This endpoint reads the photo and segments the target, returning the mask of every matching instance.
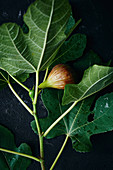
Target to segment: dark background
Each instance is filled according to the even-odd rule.
[[[88,49],[92,49],[103,58],[104,61],[113,60],[113,0],[109,0],[105,1],[101,0],[70,0],[75,19],[82,18],[82,22],[75,32],[86,33],[88,41],[86,52]],[[108,132],[106,133],[92,136],[91,139],[93,146],[92,151],[88,153],[79,153],[73,150],[71,144],[70,139],[60,159],[55,167],[55,170],[84,170],[82,169],[89,170],[113,170],[113,132]],[[33,119],[13,95],[7,87],[0,92],[0,123],[6,127],[13,132],[15,136],[16,144],[18,147],[21,143],[25,142],[31,146],[34,157],[35,156],[39,155],[38,140],[37,136],[33,132],[30,126],[30,123]],[[0,24],[11,21],[21,25],[23,24],[22,17],[28,6],[33,0],[0,0]],[[45,140],[45,154],[47,165],[48,170],[50,166],[58,152],[63,142],[64,136],[63,136],[50,140]],[[31,102],[29,102],[29,98],[26,92],[17,85],[14,85],[15,90],[17,91],[20,96],[24,101],[26,103],[31,107]],[[28,170],[40,170],[40,165],[33,160],[32,163]],[[46,112],[40,100],[38,101],[41,107],[38,111],[42,116],[46,116]],[[26,85],[30,88],[34,80],[34,76],[27,80]],[[113,85],[111,85],[102,92],[102,95],[108,91],[113,91]]]

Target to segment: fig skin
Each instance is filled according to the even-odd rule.
[[[48,77],[45,82],[41,83],[39,86],[39,88],[53,88],[60,89],[64,89],[65,85],[68,84],[73,84],[75,83],[71,68],[68,66],[64,64],[59,64],[54,67],[53,68],[49,74]]]

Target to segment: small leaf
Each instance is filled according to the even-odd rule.
[[[82,77],[85,70],[87,69],[91,66],[95,64],[99,65],[103,65],[103,63],[100,57],[100,56],[97,55],[94,51],[90,50],[89,52],[84,55],[74,62],[73,63],[73,67],[75,71],[78,76],[79,82],[81,78]]]
[[[29,78],[29,74],[25,73],[27,74],[24,73],[20,75],[15,77],[19,82],[24,82]]]
[[[75,24],[75,20],[72,15],[71,15],[69,19],[66,27],[65,33],[67,36],[72,28],[73,28]]]
[[[86,46],[86,36],[83,34],[76,34],[72,36],[71,37],[67,42],[66,40],[60,49],[58,53],[53,61],[52,66],[51,64],[50,69],[56,65],[60,63],[65,63],[69,61],[75,60],[82,56],[84,50]]]
[[[0,168],[1,170],[3,169],[10,170],[8,169],[15,170],[26,170],[29,165],[30,165],[31,161],[30,159],[25,158],[21,156],[11,154],[3,152],[0,152]],[[30,155],[32,154],[31,151],[30,147],[25,143],[22,143],[18,148],[16,147],[13,134],[6,128],[0,125],[0,147],[6,149],[7,149],[18,152],[23,153]]]
[[[91,66],[95,64],[100,65],[106,64],[104,63],[103,63],[101,58],[99,58],[101,57],[97,55],[94,51],[90,50],[89,52],[84,55],[74,62],[73,63],[72,65],[74,71],[75,69],[76,77],[76,83],[79,83],[81,81],[84,71],[90,67]]]
[[[64,91],[63,101],[63,105],[68,104],[75,101],[79,101],[86,98],[87,97],[95,93],[104,88],[113,82],[113,69],[112,67],[108,67],[95,65],[91,67],[90,67],[85,71],[82,79],[80,83],[78,84],[74,84],[66,85]]]
[[[5,87],[7,86],[8,82],[8,76],[7,72],[6,72],[2,70],[0,70],[0,90],[1,90]],[[29,74],[22,74],[19,76],[14,77],[20,82],[24,82],[28,79],[26,78],[29,78]],[[11,80],[11,76],[10,79],[11,83],[15,83],[15,82],[12,78]]]

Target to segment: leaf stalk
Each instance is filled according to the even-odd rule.
[[[16,82],[27,91],[28,91],[29,93],[30,89],[17,80],[15,77],[8,73],[12,79]]]
[[[79,101],[75,101],[62,115],[57,119],[56,120],[45,132],[43,135],[44,137],[48,135],[47,134],[55,127],[53,126],[57,126],[55,125],[59,123],[59,120],[60,122],[62,118],[63,120],[63,117],[67,115],[73,108],[78,102]]]
[[[37,158],[33,156],[22,153],[17,152],[5,149],[1,148],[0,147],[0,151],[1,151],[13,154],[17,155],[28,158],[34,160],[38,162],[42,162],[42,160]]]
[[[8,85],[10,89],[16,97],[20,102],[28,111],[31,115],[33,115],[33,111],[26,105],[16,92],[13,88],[11,84],[8,82]]]
[[[33,104],[34,105],[36,105],[38,96],[38,88],[39,76],[39,72],[37,70],[36,75],[36,80],[35,93]]]
[[[64,142],[58,154],[51,167],[50,170],[54,170],[53,169],[57,162],[63,151],[67,143],[69,136],[70,135],[66,135],[65,141]]]

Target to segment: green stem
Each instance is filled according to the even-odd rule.
[[[36,75],[36,80],[35,93],[33,104],[34,105],[36,105],[38,96],[38,83],[39,79],[38,81],[39,77],[39,72],[37,70]]]
[[[68,140],[69,136],[67,135],[63,144],[57,156],[50,169],[50,170],[54,170],[53,169],[57,162],[63,151]]]
[[[37,70],[36,75],[36,83],[35,90],[35,94],[33,102],[33,113],[36,125],[39,137],[40,147],[40,154],[41,158],[43,161],[41,163],[42,170],[45,170],[44,159],[44,154],[43,139],[44,137],[42,135],[40,126],[39,121],[37,116],[37,112],[36,107],[38,95],[40,94],[41,90],[38,91],[38,83],[39,79],[38,81],[39,77],[39,73]],[[45,82],[48,73],[48,69],[47,67],[46,72],[44,78],[43,82],[44,80]]]
[[[36,81],[35,92],[35,96],[33,102],[33,113],[36,124],[37,129],[39,137],[40,147],[40,156],[43,161],[41,162],[41,166],[42,170],[45,170],[44,159],[44,155],[43,140],[43,136],[42,135],[40,126],[39,121],[37,115],[37,111],[36,107],[38,95],[39,95],[38,88],[38,83],[39,79],[38,81],[39,76],[39,72],[37,70],[36,75]]]
[[[56,126],[57,123],[65,116],[70,112],[77,103],[79,101],[75,101],[62,115],[57,119],[56,120],[45,132],[43,135],[44,137],[51,131],[54,126]]]
[[[34,118],[35,120],[38,133],[39,137],[40,147],[40,156],[42,160],[41,162],[41,166],[42,170],[45,170],[44,159],[44,153],[43,142],[43,138],[40,127],[39,121],[36,114],[34,114]],[[34,112],[36,109],[34,105],[34,107]]]
[[[26,90],[27,90],[29,93],[30,89],[17,80],[17,79],[10,74],[9,74],[11,78],[21,86]]]
[[[48,70],[49,70],[47,66],[47,68],[45,74],[43,81],[43,83],[46,79],[48,74]]]
[[[32,116],[33,114],[33,112],[23,101],[15,91],[10,83],[8,81],[8,85],[11,90],[16,97],[20,102],[28,111]]]
[[[38,162],[41,162],[42,160],[30,155],[25,154],[13,151],[1,148],[0,147],[0,151],[1,151],[13,154],[19,155],[27,158],[32,159]]]

